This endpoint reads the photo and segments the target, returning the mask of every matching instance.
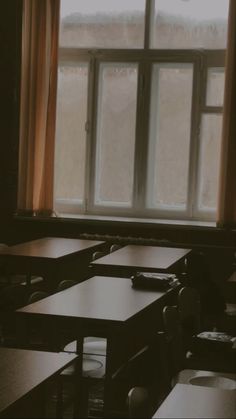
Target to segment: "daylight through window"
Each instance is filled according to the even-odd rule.
[[[229,0],[85,0],[61,0],[57,108],[54,199],[56,211],[62,215],[66,213],[194,220],[214,220],[216,212],[224,88],[224,68]]]

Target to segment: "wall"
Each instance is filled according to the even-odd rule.
[[[11,216],[16,207],[17,179],[18,153],[19,117],[19,89],[20,67],[20,52],[21,30],[21,0],[1,1],[0,41],[0,51],[1,55],[0,66],[0,88],[1,108],[0,139],[0,235],[0,242],[7,240],[8,228]]]

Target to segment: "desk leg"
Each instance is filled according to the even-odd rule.
[[[74,386],[74,419],[80,418],[84,418],[88,416],[88,394],[86,390],[85,384],[83,381],[83,337],[79,337],[77,340],[77,349],[76,349],[78,356],[76,363],[75,369]]]
[[[106,367],[104,385],[104,407],[103,411],[104,415],[104,418],[110,418],[111,416],[111,412],[113,409],[113,380],[112,376],[115,370],[115,365],[117,365],[117,361],[116,356],[114,358],[114,354],[116,354],[117,350],[117,343],[115,339],[111,337],[107,337],[107,342],[106,363]]]

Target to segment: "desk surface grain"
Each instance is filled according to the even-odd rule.
[[[78,318],[83,320],[96,321],[102,320],[102,321],[122,323],[140,313],[158,300],[165,296],[166,292],[144,290],[140,290],[132,288],[131,280],[126,278],[95,276],[81,283],[75,285],[63,291],[50,296],[32,304],[17,310],[17,313],[45,315],[49,316],[70,317]]]
[[[92,262],[91,264],[95,266],[107,265],[107,266],[130,267],[140,269],[155,269],[166,270],[184,258],[190,253],[191,249],[174,248],[154,246],[127,245],[126,246]]]
[[[0,348],[0,413],[3,412],[15,403],[20,400],[31,391],[71,363],[77,357],[73,354],[43,352],[28,350],[8,348]]]
[[[236,418],[236,392],[233,390],[222,390],[214,388],[193,385],[177,384],[173,389],[153,416],[155,419],[159,418],[163,419],[172,418],[197,418],[195,419],[204,418]]]
[[[7,247],[1,250],[0,254],[8,256],[21,256],[31,258],[38,258],[57,259],[65,256],[70,255],[77,253],[82,252],[90,248],[94,248],[104,243],[100,241],[73,239],[66,238],[48,237],[39,239],[22,243],[12,246]]]

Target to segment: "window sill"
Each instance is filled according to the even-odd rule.
[[[88,221],[114,222],[132,224],[150,224],[170,226],[189,227],[200,227],[213,228],[217,228],[216,222],[205,221],[187,220],[182,220],[147,218],[125,217],[112,216],[92,215],[74,214],[62,213],[54,218],[64,220],[71,220],[76,221],[78,220],[83,221]]]

